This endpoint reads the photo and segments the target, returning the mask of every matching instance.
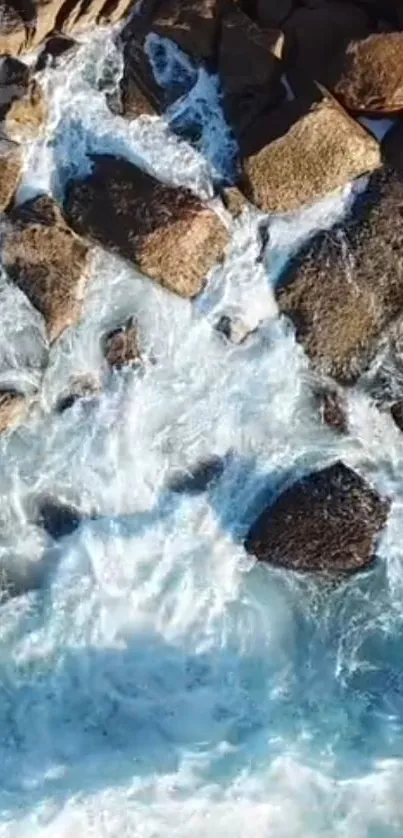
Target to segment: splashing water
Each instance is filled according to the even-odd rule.
[[[400,661],[403,638],[402,443],[398,431],[356,391],[348,402],[353,435],[342,441],[318,423],[310,405],[308,364],[288,325],[278,318],[271,286],[286,258],[313,229],[328,226],[345,212],[353,193],[349,188],[299,215],[269,219],[270,236],[264,262],[258,262],[260,214],[249,210],[236,223],[223,213],[232,237],[224,265],[213,270],[202,296],[192,304],[173,296],[119,260],[96,250],[82,321],[52,348],[38,403],[26,425],[1,440],[1,559],[8,563],[38,559],[47,543],[28,520],[27,503],[36,492],[59,492],[98,514],[61,543],[45,588],[2,606],[0,626],[0,835],[12,838],[135,836],[139,838],[215,838],[254,835],[264,838],[392,838],[403,833],[403,687]],[[218,124],[203,123],[203,138],[198,152],[174,135],[162,119],[145,117],[129,123],[109,112],[100,78],[116,81],[122,66],[110,32],[102,32],[83,43],[77,55],[44,76],[50,106],[46,136],[28,148],[19,199],[46,189],[58,197],[68,176],[86,171],[90,151],[120,153],[168,182],[186,185],[204,198],[212,199],[222,136]],[[245,554],[241,541],[266,491],[291,471],[294,475],[341,457],[395,499],[376,568],[338,588],[256,564]],[[51,409],[70,376],[82,372],[104,375],[99,343],[103,331],[132,313],[138,322],[146,364],[144,373],[115,374],[106,380],[101,400],[57,415]],[[45,342],[42,324],[19,292],[1,284],[8,316],[0,335],[1,373],[32,386],[40,380]],[[164,488],[169,474],[212,454],[226,457],[224,475],[202,497],[171,496]],[[217,319],[225,312],[239,314],[254,332],[241,346],[226,345],[213,329]],[[185,106],[211,113],[211,87],[199,76]]]

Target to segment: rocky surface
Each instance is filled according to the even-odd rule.
[[[93,167],[91,174],[83,180],[70,182],[66,190],[65,211],[72,226],[78,233],[131,261],[147,275],[181,296],[192,297],[200,292],[208,272],[222,256],[228,237],[227,231],[215,213],[188,190],[165,185],[124,159],[105,155],[92,157]]]
[[[56,403],[55,408],[56,412],[60,414],[71,408],[78,402],[93,400],[99,395],[100,389],[100,383],[93,375],[83,375],[74,377],[70,382],[68,388],[61,394]]]
[[[185,52],[197,60],[210,60],[215,57],[221,17],[222,0],[153,0],[149,2],[145,1],[145,13],[151,19],[153,31],[162,37],[166,37],[172,40]]]
[[[256,16],[257,20],[262,27],[269,27],[278,26],[285,22],[295,8],[295,4],[294,0],[257,0],[256,5]],[[245,4],[245,10],[246,12],[249,4]]]
[[[6,55],[0,61],[0,119],[3,129],[9,138],[16,140],[27,140],[35,137],[46,118],[46,108],[42,88],[33,77],[29,67],[19,60]]]
[[[19,145],[4,136],[0,135],[0,212],[4,212],[10,203],[16,191],[22,172],[23,161],[21,151]]]
[[[0,388],[0,432],[12,429],[25,420],[29,405],[29,401],[24,394],[12,389],[6,389]]]
[[[383,139],[381,148],[383,158],[386,164],[393,168],[403,177],[403,120],[397,120],[391,129],[388,131]]]
[[[344,434],[348,433],[348,418],[347,405],[344,397],[338,390],[323,386],[324,387],[317,387],[314,392],[314,400],[321,422],[340,434]]]
[[[35,71],[40,71],[47,67],[53,67],[57,66],[59,59],[69,53],[71,54],[78,45],[74,39],[68,36],[60,34],[52,36],[46,39],[37,59],[35,66]]]
[[[83,290],[88,274],[88,247],[68,227],[64,221],[57,205],[49,196],[42,195],[15,208],[9,215],[10,223],[4,235],[1,260],[9,278],[24,292],[32,304],[42,315],[45,321],[50,341],[55,340],[64,329],[76,322],[80,315]]]
[[[299,571],[318,571],[330,573],[350,573],[358,571],[370,565],[375,557],[377,540],[386,524],[390,503],[375,491],[357,474],[339,461],[331,466],[313,473],[298,481],[279,496],[272,506],[265,510],[250,529],[245,544],[246,549],[260,560],[279,566]]]
[[[316,370],[345,383],[352,383],[359,377],[375,354],[378,339],[403,311],[403,261],[402,257],[403,225],[403,182],[393,171],[381,170],[371,176],[367,190],[356,199],[352,213],[344,224],[337,225],[329,232],[320,232],[307,244],[287,267],[276,290],[276,295],[280,311],[290,317],[295,327],[297,340],[302,343]]]
[[[392,115],[403,111],[403,32],[387,32],[389,33],[373,34],[365,39],[354,41],[349,44],[342,59],[337,81],[333,88],[335,94],[345,107],[354,113],[372,115]]]
[[[123,325],[118,327],[106,335],[102,342],[103,346],[103,352],[109,368],[120,370],[124,367],[136,366],[141,362],[141,358],[138,337],[138,331],[133,318],[129,318]]]
[[[243,187],[250,201],[265,212],[283,212],[297,209],[322,197],[328,193],[348,183],[351,179],[373,170],[381,164],[380,144],[366,130],[348,116],[331,97],[325,94],[320,102],[314,104],[309,112],[291,125],[286,134],[267,144],[256,153],[245,159],[243,164],[244,176]]]

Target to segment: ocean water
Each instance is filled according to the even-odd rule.
[[[52,347],[44,375],[44,325],[21,294],[1,279],[0,377],[33,391],[41,380],[40,396],[26,424],[0,442],[1,539],[0,564],[22,568],[46,554],[49,570],[42,588],[0,606],[0,835],[6,838],[189,838],[319,838],[400,838],[403,828],[403,545],[403,438],[388,416],[378,413],[362,391],[349,395],[350,438],[340,439],[318,422],[310,398],[312,384],[307,362],[289,324],[278,317],[272,289],[282,264],[312,230],[326,227],[346,212],[354,192],[350,187],[298,215],[266,219],[250,209],[234,222],[214,196],[214,186],[233,166],[234,145],[216,108],[218,92],[215,80],[194,72],[172,49],[150,42],[158,74],[187,73],[191,93],[168,114],[177,124],[198,113],[202,129],[199,150],[189,147],[159,118],[144,117],[129,123],[109,112],[104,98],[118,80],[122,62],[109,30],[84,41],[77,54],[43,76],[50,105],[45,135],[27,148],[20,200],[45,189],[60,197],[67,176],[87,169],[90,151],[121,153],[167,182],[186,185],[216,206],[232,234],[224,263],[212,271],[203,294],[193,303],[174,297],[118,259],[96,249],[81,322]],[[251,521],[279,484],[340,457],[394,500],[375,568],[338,586],[254,564],[241,543]],[[41,492],[51,492],[97,514],[54,549],[30,521],[31,501]],[[136,317],[145,362],[143,371],[106,375],[99,346],[100,336],[130,314]],[[174,496],[165,489],[170,474],[212,454],[225,457],[224,475],[203,496]],[[83,372],[98,375],[104,387],[99,402],[79,404],[60,416],[51,410],[70,377]],[[234,315],[256,331],[239,347],[223,342],[213,327],[222,314]],[[269,242],[261,262],[259,224],[268,222]]]

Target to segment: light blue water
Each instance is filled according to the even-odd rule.
[[[0,835],[9,838],[88,838],[173,838],[245,838],[393,838],[403,831],[402,561],[402,437],[386,416],[379,415],[362,394],[352,392],[349,402],[352,436],[343,441],[319,425],[309,401],[310,380],[306,361],[288,326],[278,319],[271,286],[285,257],[314,228],[327,226],[344,211],[352,195],[348,189],[299,216],[272,220],[270,242],[264,264],[257,264],[259,216],[250,212],[234,224],[217,205],[232,232],[225,265],[213,272],[203,295],[192,305],[169,294],[116,259],[96,251],[82,321],[54,347],[37,406],[26,426],[0,443],[1,559],[5,563],[37,559],[48,546],[26,517],[30,499],[39,491],[54,491],[103,517],[85,523],[54,553],[54,569],[44,589],[2,606],[0,627]],[[78,56],[44,78],[51,104],[45,136],[28,149],[21,198],[47,187],[57,195],[70,171],[85,171],[87,151],[118,151],[169,181],[187,185],[206,198],[213,194],[213,180],[232,153],[224,125],[206,117],[200,154],[176,138],[160,119],[142,118],[130,124],[108,112],[99,80],[119,75],[119,60],[110,33],[102,33],[84,45]],[[241,547],[243,535],[262,501],[286,474],[296,475],[341,457],[395,500],[376,568],[338,588],[254,564]],[[44,341],[42,324],[19,294],[1,286],[10,313],[0,336],[1,374],[32,387],[38,379]],[[146,371],[106,378],[99,349],[100,333],[131,313],[137,318]],[[171,499],[164,487],[168,474],[211,454],[227,455],[225,474],[205,496]],[[88,371],[103,377],[104,390],[98,406],[78,406],[58,417],[50,410],[71,375]],[[258,330],[244,345],[229,347],[214,332],[213,325],[222,313],[233,313]],[[188,103],[207,115],[214,113],[215,85],[201,75]]]

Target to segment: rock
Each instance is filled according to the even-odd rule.
[[[152,30],[162,37],[170,38],[185,52],[198,61],[210,60],[214,58],[216,54],[221,14],[222,0],[153,0],[151,17],[152,23]]]
[[[347,184],[350,180],[375,169],[381,162],[380,148],[376,139],[347,115],[339,105],[325,93],[320,102],[312,106],[311,110],[291,127],[285,135],[270,143],[244,161],[244,186],[248,199],[264,212],[283,212],[295,210],[324,196],[328,193]]]
[[[383,158],[387,165],[395,169],[403,178],[403,120],[397,120],[391,129],[387,132],[382,141],[381,148]]]
[[[294,0],[257,0],[256,11],[257,20],[262,27],[280,26],[289,16],[296,6]]]
[[[403,111],[403,32],[392,32],[390,33],[374,34],[365,39],[352,42],[346,50],[338,74],[338,79],[333,87],[334,93],[347,109],[355,113],[377,116],[392,115]]]
[[[140,363],[141,357],[139,348],[137,328],[134,322],[133,318],[129,318],[126,323],[109,333],[103,341],[103,349],[106,360],[109,366],[118,370],[126,366],[135,366]]]
[[[247,325],[241,318],[231,316],[224,314],[219,319],[215,325],[216,331],[231,343],[239,345],[244,342],[251,333],[257,330]]]
[[[392,405],[391,410],[391,415],[395,423],[400,430],[403,431],[403,400],[402,400]]]
[[[209,486],[221,476],[225,468],[225,464],[222,457],[216,456],[211,456],[211,457],[198,463],[195,467],[185,471],[178,471],[171,476],[168,481],[167,488],[172,492],[180,494],[188,494],[195,495],[203,493]]]
[[[26,416],[29,404],[25,395],[13,389],[0,389],[0,432],[11,430],[17,425],[22,423]]]
[[[26,29],[24,21],[17,8],[14,8],[9,0],[0,0],[0,54],[18,55],[23,49],[25,45],[27,36]]]
[[[388,500],[379,496],[360,476],[340,462],[310,474],[287,489],[279,496],[272,506],[266,509],[250,529],[245,544],[246,549],[260,560],[282,567],[299,571],[324,571],[330,573],[350,573],[358,571],[370,565],[375,557],[376,541],[386,523],[390,504]]]
[[[310,89],[313,81],[329,85],[329,74],[332,68],[332,59],[336,54],[345,49],[352,39],[366,37],[370,31],[368,14],[353,2],[344,2],[344,0],[330,0],[314,8],[297,8],[283,25],[286,46],[285,59],[287,77],[295,94],[300,95]]]
[[[4,212],[10,203],[16,191],[22,171],[22,156],[20,148],[17,144],[5,137],[0,135],[0,212]]]
[[[7,135],[11,140],[31,139],[37,134],[40,127],[44,122],[46,117],[46,109],[42,89],[38,83],[31,76],[29,68],[17,59],[6,56],[0,60],[0,119]]]
[[[241,136],[253,119],[263,110],[280,102],[285,96],[285,89],[282,84],[281,77],[283,70],[280,60],[283,46],[283,35],[279,30],[265,31],[260,29],[238,8],[234,6],[229,8],[223,18],[219,48],[218,66],[223,93],[223,105],[224,113],[237,138]]]
[[[287,265],[276,289],[276,296],[280,311],[290,317],[295,327],[297,340],[302,343],[316,371],[323,376],[329,375],[341,383],[353,383],[366,368],[376,353],[379,339],[403,311],[403,182],[392,170],[380,170],[370,177],[367,189],[356,198],[350,216],[330,230],[318,233]]]
[[[38,72],[49,66],[53,67],[57,66],[59,58],[69,52],[71,53],[79,44],[72,38],[61,34],[47,38],[38,56],[35,66],[35,71]]]
[[[202,289],[206,274],[221,257],[228,238],[227,232],[217,215],[188,190],[163,184],[125,159],[106,155],[93,155],[93,170],[85,179],[69,182],[65,198],[65,211],[72,226],[76,231],[137,265],[143,272],[169,289],[185,297],[193,297]]]
[[[60,414],[71,408],[79,401],[85,401],[92,400],[97,397],[100,391],[100,386],[99,382],[94,376],[88,375],[80,375],[72,379],[68,388],[58,399],[55,406],[56,412]]]
[[[83,290],[88,276],[88,247],[69,229],[53,199],[46,195],[42,195],[15,208],[10,214],[11,226],[5,231],[2,254],[2,263],[10,278],[26,295],[32,304],[42,315],[46,323],[48,334],[51,341],[55,340],[67,326],[74,324],[80,315]]]
[[[239,217],[248,205],[248,202],[245,196],[237,186],[229,186],[222,189],[220,195],[225,207],[234,219],[235,218]]]
[[[317,389],[314,393],[314,399],[322,422],[340,434],[344,434],[348,433],[348,425],[347,404],[339,391],[324,387]]]
[[[77,509],[71,505],[51,496],[43,496],[37,500],[37,514],[36,521],[37,525],[44,529],[51,538],[56,540],[72,534],[79,526],[83,518],[82,513]]]

